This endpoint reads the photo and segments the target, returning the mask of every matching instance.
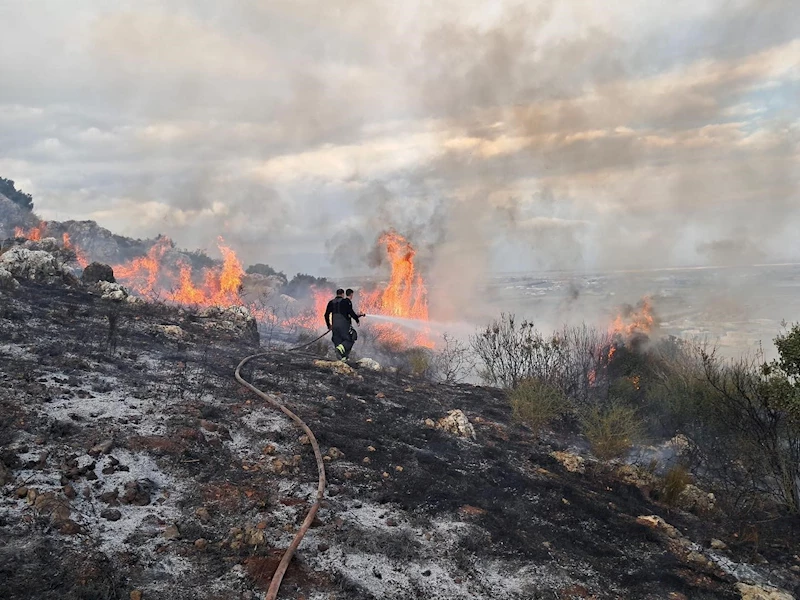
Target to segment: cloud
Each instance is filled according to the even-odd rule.
[[[440,303],[458,312],[453,290],[477,284],[495,269],[558,268],[626,268],[720,262],[728,252],[734,262],[757,254],[764,260],[786,258],[799,250],[790,233],[800,225],[798,165],[800,35],[790,0],[744,0],[654,4],[647,0],[606,3],[454,1],[393,3],[305,0],[223,4],[200,0],[122,2],[109,6],[80,0],[44,13],[23,2],[0,7],[7,29],[0,41],[0,68],[8,85],[0,87],[0,175],[13,178],[34,194],[38,210],[47,218],[95,218],[110,229],[138,236],[167,233],[183,244],[209,247],[221,233],[250,261],[289,260],[295,269],[322,274],[331,268],[354,273],[369,270],[368,255],[378,232],[392,226],[418,244],[420,261],[439,280]]]

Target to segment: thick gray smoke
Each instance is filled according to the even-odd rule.
[[[444,318],[485,311],[477,297],[488,301],[487,277],[506,271],[639,269],[680,265],[734,265],[797,260],[799,241],[797,69],[800,58],[800,32],[792,0],[712,0],[700,3],[655,3],[645,0],[605,3],[445,1],[388,3],[339,0],[144,3],[125,2],[100,10],[95,2],[80,0],[43,13],[23,2],[0,9],[7,28],[0,41],[0,67],[8,84],[0,88],[0,175],[13,178],[34,195],[43,219],[91,218],[117,232],[144,238],[163,232],[183,246],[213,248],[217,235],[225,236],[247,262],[267,262],[284,271],[329,275],[376,274],[369,261],[379,231],[392,227],[413,242],[429,280],[432,310]],[[567,282],[562,305],[572,310],[588,295]]]

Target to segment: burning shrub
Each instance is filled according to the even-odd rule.
[[[522,382],[508,394],[514,418],[530,427],[535,432],[548,425],[567,411],[569,407],[568,400],[560,390],[554,386],[542,381],[534,379],[527,379]]]
[[[589,442],[593,453],[599,458],[608,460],[622,456],[627,453],[641,436],[642,428],[642,423],[635,409],[616,401],[604,407],[595,406],[586,411],[581,418],[581,424],[583,431]]]

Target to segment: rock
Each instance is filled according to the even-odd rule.
[[[315,367],[328,369],[338,374],[351,375],[355,375],[355,372],[353,368],[345,362],[339,361],[316,360],[312,363]]]
[[[196,540],[195,539],[194,546],[199,550],[204,550],[206,549],[208,545],[208,541],[204,538],[200,538]]]
[[[654,474],[635,465],[625,464],[619,467],[616,471],[616,475],[625,483],[638,487],[651,488],[657,486],[657,480]]]
[[[728,546],[722,541],[718,539],[712,539],[710,543],[710,547],[715,550],[724,551],[728,550]]]
[[[395,471],[398,472],[403,472],[404,470],[404,468],[402,466],[398,465],[395,467]]]
[[[131,591],[129,596],[130,600],[143,600],[143,595],[142,591],[137,589],[138,590],[135,590]]]
[[[40,514],[50,517],[56,526],[62,525],[69,520],[71,513],[71,509],[68,500],[58,497],[54,492],[47,492],[37,496],[34,501],[33,506]]]
[[[11,272],[4,267],[0,266],[0,290],[10,291],[14,291],[20,287],[19,283],[14,277]]]
[[[339,449],[335,447],[330,447],[326,455],[333,460],[344,458],[345,454]]]
[[[370,446],[367,447],[367,451],[370,452],[376,452],[376,448],[375,447],[370,445]]]
[[[472,425],[468,420],[465,414],[459,409],[448,411],[448,415],[439,420],[436,424],[436,428],[459,437],[471,439],[475,439],[475,431]]]
[[[174,325],[155,325],[153,328],[154,332],[158,333],[170,339],[177,340],[182,340],[186,338],[188,334],[180,326]]]
[[[107,492],[102,493],[99,497],[100,500],[105,503],[114,506],[119,506],[118,496],[118,492],[115,488],[115,490]]]
[[[118,521],[122,516],[120,511],[116,509],[104,509],[100,514],[101,517],[107,520],[112,521]]]
[[[663,533],[669,537],[675,539],[681,537],[679,531],[673,526],[669,524],[662,518],[656,515],[651,515],[647,516],[640,516],[636,518],[636,522],[640,524]]]
[[[110,439],[93,446],[88,452],[89,455],[95,457],[99,456],[101,454],[107,454],[112,448],[114,444],[113,440]]]
[[[363,464],[369,464],[371,463],[371,459],[368,457],[364,457],[364,458],[362,461]]]
[[[794,600],[794,596],[788,592],[772,587],[768,586],[752,585],[744,583],[737,583],[735,586],[736,590],[740,593],[742,600]]]
[[[71,484],[66,484],[62,489],[62,490],[64,494],[68,499],[72,499],[76,498],[77,494],[76,490],[74,488]]]
[[[118,283],[113,283],[105,281],[99,281],[97,285],[101,292],[101,298],[107,300],[118,302],[126,301],[130,296],[128,290]]]
[[[59,532],[64,535],[75,535],[83,531],[79,524],[74,521],[70,519],[61,524],[59,528]]]
[[[584,474],[586,470],[585,461],[581,456],[567,452],[553,451],[550,455],[558,461],[568,472]]]
[[[177,525],[174,524],[167,526],[163,534],[163,537],[168,540],[177,540],[181,538],[181,535]]]
[[[202,310],[198,313],[198,317],[205,320],[204,327],[208,329],[212,329],[244,337],[249,342],[258,344],[259,338],[257,323],[254,317],[246,307],[234,305],[226,307],[210,307]]]
[[[330,546],[327,544],[323,542],[322,542],[318,544],[318,551],[322,553],[326,552],[329,550]]]
[[[18,279],[26,279],[41,282],[51,282],[64,274],[55,257],[51,253],[41,250],[30,250],[19,246],[15,246],[0,256],[0,267]]]
[[[26,498],[28,494],[28,488],[24,486],[20,486],[22,487],[17,488],[16,493],[17,497],[21,499]]]
[[[94,285],[101,281],[112,283],[116,283],[112,267],[106,264],[94,262],[85,267],[81,276],[81,281],[86,285]]]
[[[119,500],[124,504],[129,504],[139,506],[145,506],[150,504],[151,499],[151,495],[155,487],[154,483],[148,479],[130,481],[125,484],[123,493]]]
[[[434,429],[436,425],[434,421],[432,419],[428,418],[424,421],[425,428]]]
[[[299,443],[303,445],[310,445],[311,443],[309,436],[304,434],[298,438]]]
[[[713,493],[708,493],[692,484],[688,484],[680,494],[677,500],[677,506],[684,510],[698,514],[704,515],[714,511],[716,507],[716,499]]]
[[[331,395],[328,396],[324,399],[329,402],[333,402],[336,401],[336,397]]]
[[[371,358],[361,358],[357,363],[359,367],[368,369],[374,371],[380,371],[382,368],[380,364],[376,361]]]
[[[210,522],[211,516],[207,508],[201,507],[195,511],[195,515],[201,522],[205,523]]]

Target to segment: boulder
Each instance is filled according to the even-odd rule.
[[[714,511],[716,507],[716,499],[714,494],[705,491],[692,484],[688,484],[678,497],[677,502],[678,507],[684,510],[700,515],[705,515]]]
[[[32,250],[19,246],[15,246],[0,256],[0,268],[2,268],[18,279],[26,279],[41,282],[51,282],[56,279],[60,279],[64,272],[54,256],[48,252],[41,250]]]
[[[474,428],[465,415],[460,409],[450,410],[447,416],[440,419],[436,424],[436,428],[456,436],[469,439],[474,439],[476,435]]]
[[[84,284],[89,285],[97,284],[98,282],[103,281],[111,283],[115,283],[115,279],[112,267],[106,264],[97,262],[93,262],[84,269],[80,279]]]
[[[102,299],[118,302],[129,301],[130,294],[126,288],[119,284],[101,280],[97,282],[98,287],[100,290]]]
[[[4,268],[5,267],[0,266],[0,290],[9,291],[13,291],[19,288],[20,286],[19,282],[15,279],[11,272]]]
[[[375,371],[380,371],[382,367],[379,363],[371,358],[363,358],[358,361],[358,365],[362,368],[364,368]]]

